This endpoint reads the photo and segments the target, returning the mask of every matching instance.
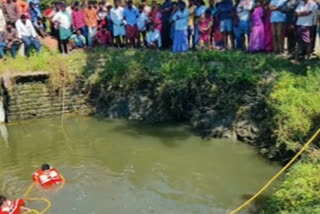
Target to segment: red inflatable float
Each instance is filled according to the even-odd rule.
[[[19,214],[21,213],[21,209],[25,203],[26,202],[22,199],[17,199],[13,201],[9,200],[2,196],[1,197],[2,201],[0,200],[1,205],[0,208],[0,214]]]
[[[63,182],[63,178],[58,171],[54,168],[47,164],[43,164],[45,165],[42,165],[41,169],[37,170],[32,176],[33,181],[39,184],[43,187],[49,188],[50,187],[57,184],[61,184]]]

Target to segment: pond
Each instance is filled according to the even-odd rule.
[[[59,119],[40,119],[24,124],[5,127],[1,126],[0,152],[0,193],[12,198],[21,197],[31,181],[31,173],[39,168],[41,164],[47,162],[57,167],[67,180],[65,187],[57,192],[33,191],[34,196],[44,196],[51,200],[52,206],[48,214],[158,214],[190,214],[225,213],[238,205],[258,189],[278,170],[277,166],[260,157],[253,148],[243,143],[212,139],[204,140],[194,135],[188,126],[179,124],[163,124],[153,125],[121,120],[112,120],[93,118],[70,118],[64,120],[64,130]]]

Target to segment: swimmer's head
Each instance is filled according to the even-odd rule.
[[[41,170],[44,171],[50,170],[50,168],[51,168],[49,164],[46,163],[41,166]]]
[[[7,198],[5,196],[1,195],[0,196],[0,207],[5,203],[3,202],[7,201]]]

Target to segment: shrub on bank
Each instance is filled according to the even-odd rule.
[[[308,162],[301,162],[294,165],[287,174],[270,199],[266,204],[264,209],[259,213],[264,214],[315,214],[320,213],[320,180],[319,176],[320,170],[320,163]]]
[[[285,145],[287,149],[289,149],[295,152],[300,149],[302,145],[308,138],[312,131],[319,127],[320,111],[320,69],[308,69],[305,75],[297,75],[290,72],[281,72],[278,79],[275,84],[268,100],[269,104],[274,110],[273,121],[276,126],[275,131],[277,138],[277,149]]]

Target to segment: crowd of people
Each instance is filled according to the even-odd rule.
[[[198,49],[216,49],[220,50],[239,49],[250,52],[272,52],[278,54],[284,54],[287,46],[287,53],[296,59],[306,58],[314,52],[317,33],[317,27],[319,20],[319,3],[314,0],[246,0],[221,0],[217,2],[210,0],[207,5],[203,0],[176,1],[166,0],[161,4],[155,1],[150,4],[145,0],[141,0],[139,4],[134,5],[132,0],[123,1],[116,0],[111,4],[105,0],[98,1],[75,1],[68,5],[65,1],[55,2],[48,8],[42,9],[40,0],[2,0],[0,8],[0,57],[6,59],[6,50],[14,58],[23,43],[25,56],[29,57],[32,47],[38,53],[41,48],[41,38],[52,37],[58,42],[58,48],[61,53],[66,54],[71,50],[81,48],[91,48],[97,46],[108,46],[160,49],[171,49],[175,53]]]

